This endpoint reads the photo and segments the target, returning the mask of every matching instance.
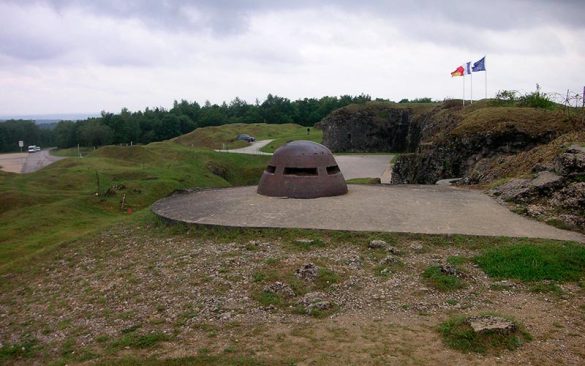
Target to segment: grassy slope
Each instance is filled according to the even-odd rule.
[[[42,252],[64,242],[98,230],[129,215],[120,208],[121,195],[125,193],[128,207],[136,211],[148,207],[151,203],[175,190],[193,187],[223,187],[233,185],[244,185],[256,183],[267,161],[268,157],[218,153],[206,150],[195,150],[170,142],[161,142],[145,146],[123,147],[110,146],[99,149],[83,159],[65,159],[35,173],[24,175],[0,173],[0,200],[2,204],[0,211],[0,273],[13,262]],[[100,191],[104,192],[112,186],[124,187],[108,197],[96,197],[97,182],[96,171],[100,181]]]
[[[270,124],[259,123],[255,124],[232,124],[219,126],[200,128],[190,133],[178,137],[173,140],[178,143],[186,146],[213,149],[218,149],[222,148],[224,143],[228,144],[228,148],[236,148],[249,145],[245,142],[239,141],[235,141],[235,137],[239,134],[244,133],[253,136],[258,140],[273,139],[295,139],[299,136],[306,135],[306,127],[295,124]],[[313,127],[311,129],[313,136],[317,133]]]
[[[563,111],[558,110],[552,111],[541,109],[522,107],[475,107],[467,109],[463,113],[463,119],[454,130],[453,133],[457,135],[466,135],[478,133],[493,132],[501,132],[513,128],[518,131],[523,132],[530,136],[536,136],[549,131],[554,131],[562,133],[569,132],[575,129],[575,124],[578,119],[567,117]]]
[[[310,132],[311,133],[307,134],[307,128],[302,126],[297,127],[299,128],[291,129],[287,131],[287,135],[277,138],[269,144],[262,148],[261,151],[266,152],[272,153],[281,146],[291,141],[296,140],[306,140],[313,141],[318,143],[322,143],[323,138],[323,134],[322,130],[314,128],[310,128]]]

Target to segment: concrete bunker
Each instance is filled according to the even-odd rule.
[[[328,148],[320,144],[309,141],[300,140],[288,143],[277,149],[262,176],[257,191],[261,195],[276,197],[298,198],[302,199],[342,195],[348,191],[344,178],[334,157]]]

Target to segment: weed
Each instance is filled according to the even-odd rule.
[[[256,300],[263,306],[267,306],[272,305],[278,306],[282,305],[286,302],[285,301],[282,297],[277,294],[270,292],[265,291],[261,291],[257,296],[255,296]]]
[[[305,251],[311,250],[315,248],[321,248],[326,246],[325,242],[323,240],[319,239],[301,239],[292,241],[293,248],[300,250]]]
[[[468,262],[469,260],[469,258],[461,256],[451,256],[447,258],[447,263],[453,266],[460,266]]]
[[[255,272],[252,277],[253,282],[263,282],[266,278],[266,274],[261,272]]]
[[[535,293],[549,293],[559,297],[563,295],[565,293],[564,292],[561,287],[554,283],[538,283],[534,284],[529,287],[529,291]]]
[[[513,289],[513,286],[512,286],[508,284],[495,283],[490,285],[490,289],[496,291],[509,291]]]
[[[453,275],[449,275],[442,272],[440,266],[435,265],[429,267],[424,271],[422,276],[428,284],[441,291],[449,291],[459,289],[465,287],[465,283],[459,278]]]
[[[40,347],[38,343],[34,338],[30,337],[26,337],[22,342],[13,344],[6,344],[0,347],[0,363],[4,363],[6,361],[25,358],[29,358],[33,357],[40,351]]]
[[[166,334],[157,332],[142,335],[131,332],[124,335],[110,344],[111,349],[115,351],[128,347],[131,348],[137,348],[142,349],[149,348],[154,346],[160,342],[167,341],[170,339]]]
[[[325,289],[331,285],[340,282],[340,276],[336,273],[326,268],[320,268],[318,275],[314,282],[314,287],[318,289]]]

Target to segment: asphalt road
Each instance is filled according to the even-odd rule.
[[[337,230],[403,232],[438,234],[459,234],[493,236],[544,238],[585,242],[585,235],[559,229],[513,213],[482,192],[435,185],[349,185],[348,195],[310,199],[287,199],[263,196],[256,193],[256,187],[242,187],[210,190],[176,195],[157,201],[152,207],[153,212],[162,217],[181,222],[240,227],[268,227],[324,229]]]

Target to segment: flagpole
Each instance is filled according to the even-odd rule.
[[[465,106],[465,78],[464,74],[462,78],[463,80],[463,106]]]
[[[485,99],[487,99],[487,94],[488,96],[487,89],[487,70],[488,69],[484,70],[485,76]]]
[[[473,73],[470,74],[471,82],[471,86],[470,95],[471,105],[473,102],[473,76],[472,78]]]

